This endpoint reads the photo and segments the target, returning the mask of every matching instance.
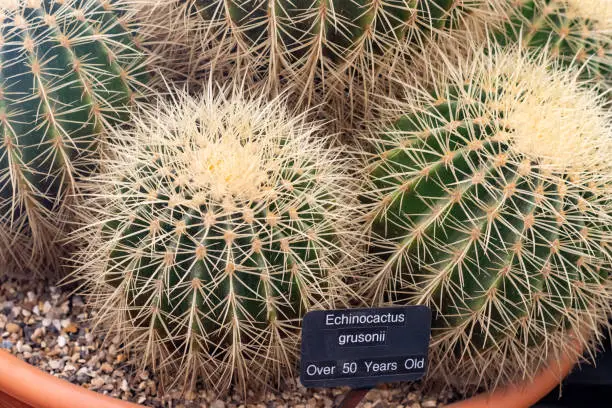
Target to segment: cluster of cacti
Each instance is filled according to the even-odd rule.
[[[182,93],[171,102],[160,100],[156,110],[143,110],[135,119],[135,128],[124,131],[122,138],[133,142],[113,149],[115,158],[106,162],[101,175],[92,178],[93,199],[82,208],[89,226],[76,237],[87,244],[79,258],[80,273],[89,283],[93,300],[100,304],[99,316],[109,330],[118,332],[136,354],[139,362],[182,374],[172,380],[191,386],[201,379],[207,387],[225,391],[235,381],[244,389],[247,384],[275,382],[296,364],[300,317],[313,308],[332,308],[349,293],[342,281],[355,249],[356,228],[349,223],[357,216],[354,183],[349,176],[350,165],[342,151],[325,148],[326,136],[318,135],[319,126],[305,121],[303,116],[289,116],[281,100],[247,99],[238,93],[209,92],[197,99]]]
[[[595,92],[583,89],[572,72],[566,72],[524,53],[490,50],[442,76],[434,93],[416,91],[411,103],[398,107],[396,121],[373,137],[377,152],[368,159],[365,199],[370,207],[368,214],[372,251],[379,260],[363,289],[376,303],[429,304],[434,312],[430,371],[462,389],[472,385],[490,387],[535,375],[550,359],[572,348],[567,340],[572,332],[586,346],[609,316],[612,294],[609,279],[611,255],[609,251],[611,216],[607,187],[611,181],[612,119]]]
[[[128,8],[120,1],[112,3],[94,0],[11,0],[0,3],[0,130],[2,138],[0,144],[0,262],[14,269],[25,266],[35,270],[49,269],[49,264],[59,264],[61,248],[57,241],[64,235],[67,213],[73,201],[71,197],[78,189],[76,180],[93,169],[96,165],[91,159],[95,156],[102,135],[109,126],[125,121],[138,88],[146,80],[143,55],[137,49],[136,40],[127,24],[130,16]]]
[[[190,7],[199,11],[199,54],[194,62],[193,57],[178,71],[199,71],[207,78],[211,71],[250,82],[260,90],[271,95],[287,91],[293,94],[293,103],[299,107],[309,107],[321,102],[333,106],[333,119],[352,120],[351,114],[367,115],[370,111],[368,100],[375,94],[384,92],[385,80],[396,70],[402,70],[412,54],[419,54],[422,47],[429,39],[448,32],[469,16],[476,15],[485,20],[494,14],[482,12],[489,9],[486,1],[476,0],[458,2],[451,0],[399,0],[383,1],[371,0],[349,1],[342,0],[322,1],[249,0],[211,1],[196,0]],[[330,109],[324,107],[323,111],[329,113]]]
[[[0,263],[14,270],[57,269],[67,251],[87,289],[101,327],[120,338],[142,365],[153,366],[162,378],[191,388],[200,382],[223,393],[232,385],[277,383],[296,366],[301,316],[309,310],[359,304],[426,304],[434,311],[430,374],[460,388],[491,387],[535,375],[550,359],[569,350],[572,336],[589,352],[609,320],[612,302],[610,240],[612,236],[612,115],[607,94],[612,83],[612,0],[0,0]],[[325,133],[323,124],[308,121],[313,111],[350,137]],[[365,171],[339,140],[349,140],[366,159]],[[138,104],[140,93],[157,104]],[[76,222],[84,223],[66,241]]]
[[[567,65],[583,65],[583,78],[599,82],[607,90],[612,84],[612,2],[605,0],[508,0],[507,9],[504,15],[505,20],[502,29],[497,32],[496,39],[500,44],[520,42],[524,47],[544,48],[552,56],[558,57]]]

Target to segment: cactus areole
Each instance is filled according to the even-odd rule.
[[[77,192],[75,180],[91,171],[93,167],[90,159],[95,155],[103,132],[110,126],[125,121],[137,87],[146,81],[143,56],[138,50],[136,38],[128,26],[129,14],[122,1],[112,2],[93,0],[8,0],[0,3],[0,257],[2,263],[37,266],[35,260],[59,258],[58,254],[51,255],[55,240],[61,237],[70,196]]]
[[[377,152],[369,168],[373,251],[382,258],[368,287],[384,302],[427,304],[434,310],[432,353],[440,373],[461,386],[472,383],[491,387],[535,374],[549,354],[562,350],[567,330],[586,326],[594,333],[600,323],[606,324],[610,303],[610,291],[607,279],[610,269],[609,239],[610,215],[605,199],[610,180],[610,116],[598,103],[597,94],[581,89],[572,75],[541,64],[523,55],[493,53],[463,70],[452,72],[434,94],[407,108],[406,113],[376,140]]]

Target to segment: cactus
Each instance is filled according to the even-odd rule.
[[[77,179],[92,170],[91,158],[96,154],[101,134],[111,126],[125,121],[139,85],[146,80],[143,54],[137,50],[137,40],[128,24],[130,15],[128,7],[121,1],[112,2],[91,0],[8,0],[0,4],[0,161],[0,262],[12,269],[57,270],[61,249],[57,242],[63,235],[73,194],[77,191]]]
[[[472,14],[490,18],[494,14],[482,12],[487,8],[482,0],[458,1],[446,0],[398,0],[384,1],[370,0],[348,1],[343,0],[323,1],[250,0],[208,1],[196,0],[202,22],[200,29],[202,33],[201,56],[196,62],[191,61],[176,71],[189,72],[189,65],[208,74],[209,69],[234,77],[245,77],[251,80],[265,92],[274,95],[289,89],[297,106],[307,107],[324,102],[329,103],[324,111],[337,110],[335,119],[351,119],[347,112],[354,113],[357,108],[364,116],[370,113],[367,105],[369,97],[381,91],[386,79],[394,70],[403,68],[403,62],[410,58],[406,50],[417,54],[427,40],[440,34],[447,33],[463,19]],[[413,46],[405,47],[406,42]]]
[[[572,334],[591,352],[590,339],[598,339],[600,325],[606,325],[612,295],[608,276],[611,264],[609,187],[612,174],[609,158],[612,146],[611,114],[602,105],[604,99],[592,90],[584,89],[575,72],[563,70],[543,58],[512,50],[502,52],[496,49],[481,53],[456,67],[448,68],[434,91],[414,90],[410,103],[389,109],[390,117],[400,112],[391,127],[382,126],[372,139],[377,152],[368,158],[365,200],[368,204],[368,228],[376,261],[363,290],[377,303],[423,304],[431,306],[434,313],[430,374],[466,390],[480,386],[489,388],[534,375],[548,359],[572,348],[568,339]]]
[[[612,3],[608,0],[508,0],[507,11],[503,14],[507,17],[502,29],[495,36],[501,44],[519,42],[526,47],[546,48],[551,55],[558,57],[567,64],[584,63],[583,78],[595,81],[602,86],[603,91],[609,90],[612,83]]]
[[[289,115],[282,100],[249,99],[235,91],[211,92],[212,87],[199,99],[179,92],[172,103],[161,99],[157,108],[138,113],[134,129],[127,130],[121,139],[135,143],[113,149],[117,159],[107,162],[103,174],[93,177],[91,200],[83,208],[86,225],[74,240],[89,243],[76,257],[78,275],[88,283],[93,301],[99,304],[101,326],[119,335],[134,350],[139,362],[158,368],[164,383],[173,378],[189,390],[199,379],[222,393],[233,383],[244,390],[247,383],[274,383],[296,363],[300,317],[311,308],[331,307],[348,293],[342,279],[354,253],[356,233],[350,222],[357,215],[355,189],[347,171],[351,168],[342,151],[324,148],[327,137],[314,138],[319,126]],[[180,376],[167,377],[179,371]]]

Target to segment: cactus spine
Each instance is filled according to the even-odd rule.
[[[288,89],[294,94],[297,105],[308,106],[322,102],[330,102],[340,119],[361,106],[364,116],[370,113],[366,105],[370,95],[381,91],[381,80],[385,80],[394,70],[403,68],[402,62],[408,58],[407,49],[415,52],[430,38],[447,31],[468,14],[479,11],[483,2],[479,0],[460,2],[449,0],[393,0],[389,1],[365,0],[354,1],[336,0],[293,1],[279,0],[224,0],[204,1],[198,0],[202,25],[204,50],[202,57],[195,65],[217,68],[222,73],[233,72],[228,76],[250,78],[272,96]],[[405,43],[414,44],[406,48]]]
[[[370,222],[372,250],[380,259],[364,289],[378,302],[426,304],[434,310],[431,373],[459,387],[480,386],[491,387],[534,375],[547,359],[565,350],[571,332],[586,346],[601,324],[607,324],[611,295],[607,276],[610,271],[610,207],[606,203],[612,173],[609,159],[612,145],[611,118],[594,92],[581,88],[574,73],[561,70],[542,60],[515,52],[478,54],[473,61],[448,70],[434,92],[415,92],[412,105],[400,107],[401,117],[390,127],[374,137],[377,152],[369,159],[366,200],[371,204]]]
[[[547,48],[550,54],[561,59],[567,65],[581,63],[585,65],[583,69],[583,78],[596,81],[606,91],[612,84],[612,3],[607,0],[514,0],[508,2],[507,19],[502,30],[496,36],[502,45],[518,41],[526,47]]]
[[[140,112],[134,129],[126,131],[123,139],[136,141],[132,145],[116,148],[117,160],[107,163],[107,172],[93,179],[94,194],[85,218],[90,226],[76,240],[89,243],[77,260],[82,266],[79,273],[89,284],[93,298],[99,302],[101,319],[135,349],[139,362],[159,366],[161,372],[178,372],[188,388],[199,379],[222,393],[234,382],[244,389],[248,380],[252,384],[279,381],[281,374],[292,368],[296,358],[300,317],[313,307],[331,307],[347,293],[341,281],[348,255],[355,247],[346,243],[355,238],[348,222],[355,217],[354,195],[343,152],[324,149],[325,137],[312,140],[319,127],[287,113],[281,101],[248,100],[238,93],[214,95],[210,90],[199,100],[181,94],[172,105],[162,100],[155,110]]]
[[[56,269],[61,251],[56,241],[62,237],[71,197],[77,191],[76,179],[92,170],[91,158],[96,152],[101,133],[110,126],[125,120],[139,84],[145,80],[142,55],[136,48],[136,42],[127,24],[130,12],[122,3],[92,0],[10,0],[0,4],[0,262],[11,267],[28,267],[32,269]]]

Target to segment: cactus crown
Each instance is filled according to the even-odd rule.
[[[293,367],[297,352],[299,321],[303,313],[315,307],[331,307],[347,293],[342,279],[355,246],[347,244],[355,238],[349,222],[355,216],[354,189],[347,173],[349,167],[340,150],[333,152],[324,147],[327,137],[314,138],[319,126],[306,122],[303,116],[291,117],[281,101],[248,100],[242,95],[209,92],[197,100],[181,93],[172,104],[161,100],[156,110],[142,111],[124,138],[135,142],[115,149],[117,159],[106,163],[104,175],[92,178],[94,191],[86,218],[88,226],[75,239],[90,243],[77,260],[82,266],[79,272],[89,284],[93,298],[98,300],[104,327],[118,331],[136,351],[142,364],[161,364],[162,369],[178,370],[187,387],[199,379],[223,392],[234,381],[244,388],[246,383],[279,381],[282,373]]]
[[[0,258],[3,262],[37,270],[43,267],[57,272],[60,257],[56,241],[64,234],[67,209],[72,204],[71,196],[77,191],[77,178],[90,172],[94,166],[91,159],[96,155],[102,134],[113,125],[124,121],[139,90],[147,80],[144,54],[138,50],[139,37],[131,25],[132,10],[129,2],[120,1],[112,2],[93,0],[14,0],[2,2],[0,12],[0,156]],[[40,265],[44,261],[52,263],[53,267]]]
[[[500,119],[500,124],[504,126],[497,135],[498,139],[506,138],[510,151],[537,164],[540,169],[559,174],[569,173],[592,174],[599,172],[607,165],[612,149],[610,144],[609,117],[601,112],[599,108],[600,98],[594,98],[589,92],[568,92],[564,85],[571,84],[575,90],[577,86],[570,74],[559,73],[551,77],[548,67],[511,54],[507,54],[499,57],[492,69],[471,80],[486,90],[499,90],[487,94],[485,115],[496,114]],[[523,64],[518,66],[504,65],[518,62]]]
[[[604,32],[612,29],[612,3],[606,0],[565,0],[568,7],[568,13],[571,15],[575,15],[586,21],[587,20],[593,21],[597,30]]]
[[[602,107],[602,97],[582,87],[575,72],[555,68],[545,58],[519,52],[491,50],[454,69],[449,67],[433,94],[426,90],[412,91],[411,103],[391,112],[402,112],[391,128],[383,129],[372,138],[377,151],[367,166],[369,182],[366,197],[373,209],[369,216],[373,250],[381,261],[373,269],[372,277],[363,287],[381,302],[428,304],[435,310],[431,372],[460,387],[479,386],[491,387],[534,375],[550,356],[566,351],[568,333],[574,332],[585,347],[607,321],[612,293],[607,277],[611,270],[610,237],[610,210],[606,196],[612,174],[609,161],[612,136],[610,112]]]

